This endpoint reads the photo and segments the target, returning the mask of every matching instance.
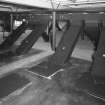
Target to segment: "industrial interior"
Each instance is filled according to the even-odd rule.
[[[105,0],[39,0],[0,0],[0,105],[105,105]]]

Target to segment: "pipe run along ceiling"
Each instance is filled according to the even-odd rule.
[[[64,8],[62,9],[67,8],[88,8],[101,7],[105,7],[105,0],[49,0],[47,1],[52,1],[53,6],[54,4],[53,8],[61,9]]]
[[[46,8],[57,9],[72,8],[88,8],[101,7],[105,7],[105,0],[0,0],[1,1],[9,3],[19,4],[31,6],[39,7]]]

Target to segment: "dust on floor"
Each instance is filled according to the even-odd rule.
[[[76,85],[76,80],[78,80],[82,75],[84,73],[88,71],[89,71],[90,67],[91,67],[91,63],[87,61],[78,59],[71,58],[70,62],[66,65],[68,66],[65,66],[65,70],[59,73],[55,76],[54,76],[52,80],[48,80],[34,75],[29,73],[25,72],[25,70],[18,72],[21,76],[24,76],[29,79],[32,83],[31,85],[24,90],[21,94],[12,96],[4,100],[1,100],[1,105],[105,105],[105,103],[101,101],[90,96],[83,91],[79,89]],[[70,66],[69,67],[69,63],[71,64],[72,62],[72,66]]]

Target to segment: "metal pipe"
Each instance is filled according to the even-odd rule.
[[[52,49],[55,50],[56,46],[56,12],[54,10],[52,14],[53,15],[52,18],[53,30],[52,35],[53,33],[52,40]]]
[[[11,19],[10,20],[11,24],[10,22],[11,28],[10,30],[12,34],[13,29],[13,14],[11,12],[10,17]]]
[[[61,4],[59,5],[66,6],[66,5],[69,6],[67,5],[73,6],[86,5],[101,4],[104,4],[105,2],[105,1],[94,1],[90,2],[81,2],[69,3],[69,2],[66,4],[61,2]]]
[[[11,12],[13,12],[13,11],[12,7],[8,6],[0,5],[0,7],[10,9]]]

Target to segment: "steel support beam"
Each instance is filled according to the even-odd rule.
[[[26,23],[24,23],[20,26],[10,34],[4,42],[0,45],[0,49],[4,49],[2,50],[7,49],[13,45],[14,43],[21,35],[25,30],[27,27]]]
[[[21,25],[9,35],[5,41],[0,45],[0,49],[3,50],[8,49],[14,44],[16,40],[20,37],[27,27],[27,25],[28,24],[24,23]]]
[[[52,16],[53,29],[52,35],[53,33],[52,38],[52,49],[55,50],[56,46],[56,13],[57,12],[53,11]]]
[[[33,27],[34,29],[31,30],[33,31],[29,34],[31,35],[29,35],[23,40],[21,44],[16,50],[16,54],[19,55],[27,53],[32,47],[35,43],[45,30],[47,26],[48,22],[42,24],[38,24]]]
[[[82,22],[76,22],[78,23],[74,24],[70,27],[68,29],[64,34],[59,43],[58,47],[57,47],[55,52],[54,55],[51,56],[51,58],[49,58],[48,62],[43,62],[38,65],[31,68],[28,70],[34,73],[44,77],[49,77],[47,78],[51,77],[61,70],[63,67],[68,61],[69,58],[70,60],[70,57],[73,51],[79,36],[83,28]]]
[[[12,34],[13,28],[13,14],[10,14],[10,16],[11,20],[10,18],[11,24],[10,22],[11,26],[11,30],[10,30]]]
[[[102,30],[99,42],[97,50],[95,54],[94,55],[94,59],[92,69],[92,73],[93,77],[97,77],[104,78],[105,80],[105,26]]]

